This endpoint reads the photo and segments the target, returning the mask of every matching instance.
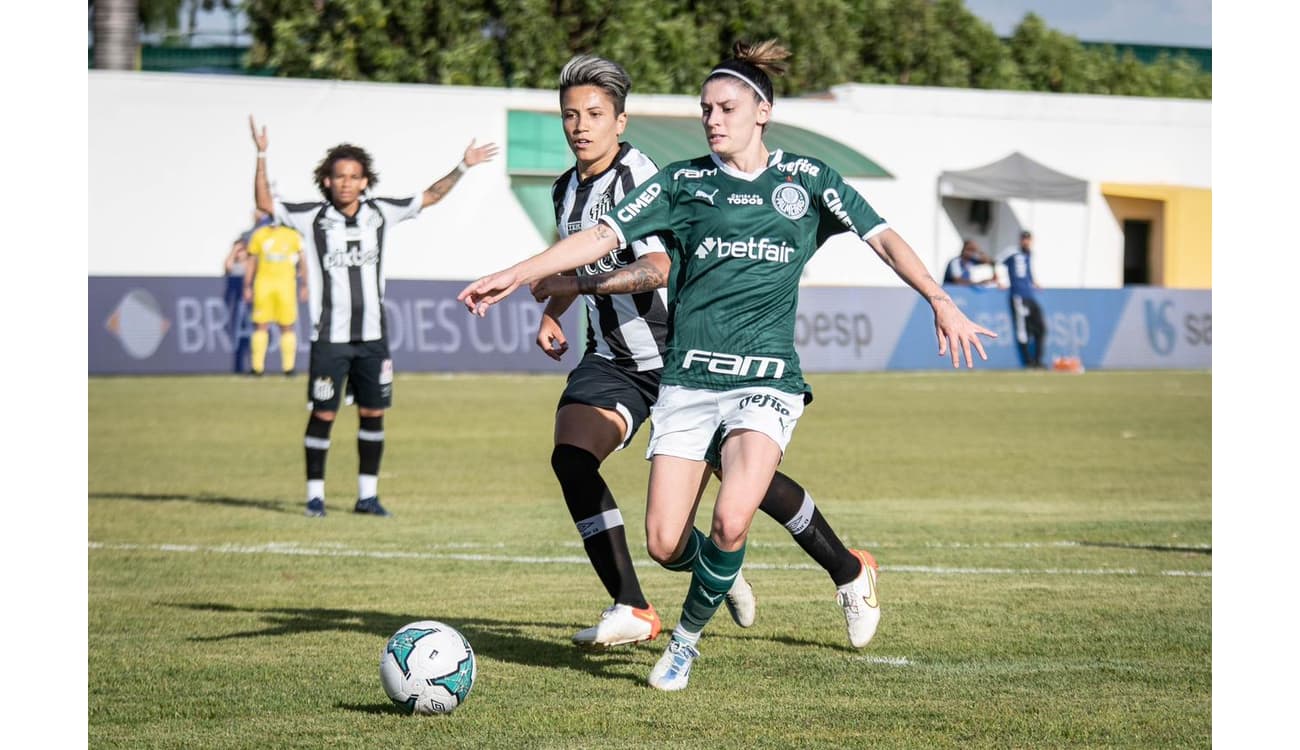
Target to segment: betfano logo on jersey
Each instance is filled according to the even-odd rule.
[[[626,205],[617,212],[617,218],[621,221],[626,222],[630,221],[649,205],[662,191],[662,187],[656,183],[652,183],[639,195],[635,201]]]
[[[773,191],[771,199],[773,207],[781,214],[792,220],[797,220],[806,215],[809,207],[809,196],[807,192],[802,186],[792,183],[782,183]]]
[[[754,205],[759,206],[764,205],[764,201],[761,196],[753,194],[733,194],[728,196],[727,203],[734,205]]]
[[[692,349],[687,352],[681,369],[689,369],[696,364],[703,364],[709,372],[726,375],[743,376],[751,376],[761,378],[781,378],[785,371],[786,363],[782,359],[770,357],[746,356]]]
[[[792,162],[788,162],[777,165],[777,169],[791,174],[806,173],[814,177],[818,176],[821,168],[813,164],[803,157]]]
[[[852,220],[844,208],[842,200],[836,190],[832,189],[828,189],[823,192],[822,197],[824,203],[827,209],[845,226],[855,234],[859,234]]]
[[[716,257],[721,259],[732,258],[743,258],[788,263],[795,249],[779,240],[774,242],[765,237],[759,238],[738,239],[727,241],[719,237],[709,237],[704,239],[694,253],[698,258],[703,259],[716,252]]]

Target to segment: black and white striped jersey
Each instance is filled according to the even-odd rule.
[[[421,195],[404,198],[364,198],[354,217],[346,217],[329,202],[293,203],[275,202],[275,218],[298,231],[303,239],[303,250],[307,259],[313,341],[340,343],[381,340],[386,337],[386,320],[382,302],[385,286],[383,259],[386,233],[392,225],[418,215],[422,207]]]
[[[587,353],[593,353],[611,360],[617,365],[638,371],[662,369],[668,328],[667,289],[661,288],[650,292],[612,295],[584,295],[587,311]],[[576,168],[571,168],[555,181],[552,192],[559,235],[563,238],[595,225],[600,217],[618,203],[636,186],[656,174],[658,167],[650,158],[629,144],[622,142],[617,156],[607,170],[586,180],[579,180]],[[618,269],[649,253],[667,251],[659,237],[653,236],[636,242],[576,271],[579,276],[589,276]]]

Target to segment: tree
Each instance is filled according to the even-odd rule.
[[[626,67],[639,93],[694,93],[712,65],[730,53],[732,42],[777,37],[792,49],[789,74],[773,81],[779,95],[807,94],[848,82],[1158,96],[1210,96],[1210,77],[1185,58],[1166,58],[1150,66],[1108,48],[1087,49],[1075,38],[1049,28],[1037,15],[1027,13],[1009,40],[999,39],[993,29],[966,9],[963,0],[646,0],[614,6],[603,0],[319,0],[248,0],[246,7],[254,43],[249,62],[289,76],[464,85],[552,88],[561,65],[573,54],[589,51],[618,61]],[[226,3],[231,0],[147,0],[164,10],[190,3]]]
[[[98,69],[131,70],[136,69],[139,46],[138,35],[138,13],[137,0],[101,0],[97,6],[92,0],[89,5],[93,9],[94,67]]]

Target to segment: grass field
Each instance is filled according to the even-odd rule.
[[[745,568],[760,601],[756,626],[742,631],[722,611],[706,631],[689,690],[663,695],[643,683],[666,640],[595,655],[575,650],[567,639],[609,603],[587,563],[549,467],[551,420],[560,377],[398,375],[379,492],[394,518],[355,517],[355,409],[339,417],[329,461],[327,518],[304,518],[302,432],[306,421],[304,380],[198,377],[89,379],[88,502],[89,743],[91,747],[228,748],[589,748],[845,748],[1208,747],[1211,743],[1211,375],[1188,373],[974,373],[813,375],[817,399],[802,418],[783,469],[806,485],[847,542],[870,549],[880,561],[883,619],[875,640],[862,652],[849,647],[831,583],[774,522],[756,518]],[[386,639],[398,626],[417,619],[442,619],[464,632],[479,656],[479,678],[466,705],[447,718],[397,714],[378,685],[378,660]],[[647,467],[644,433],[606,464],[605,477],[621,503],[645,591],[672,627],[688,580],[649,561],[641,528]]]

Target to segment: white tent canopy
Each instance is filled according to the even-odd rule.
[[[943,171],[939,178],[939,195],[945,197],[997,201],[1015,198],[1033,200],[1087,203],[1088,182],[1051,169],[1018,152],[1014,152],[1002,159],[980,167],[962,171]]]

